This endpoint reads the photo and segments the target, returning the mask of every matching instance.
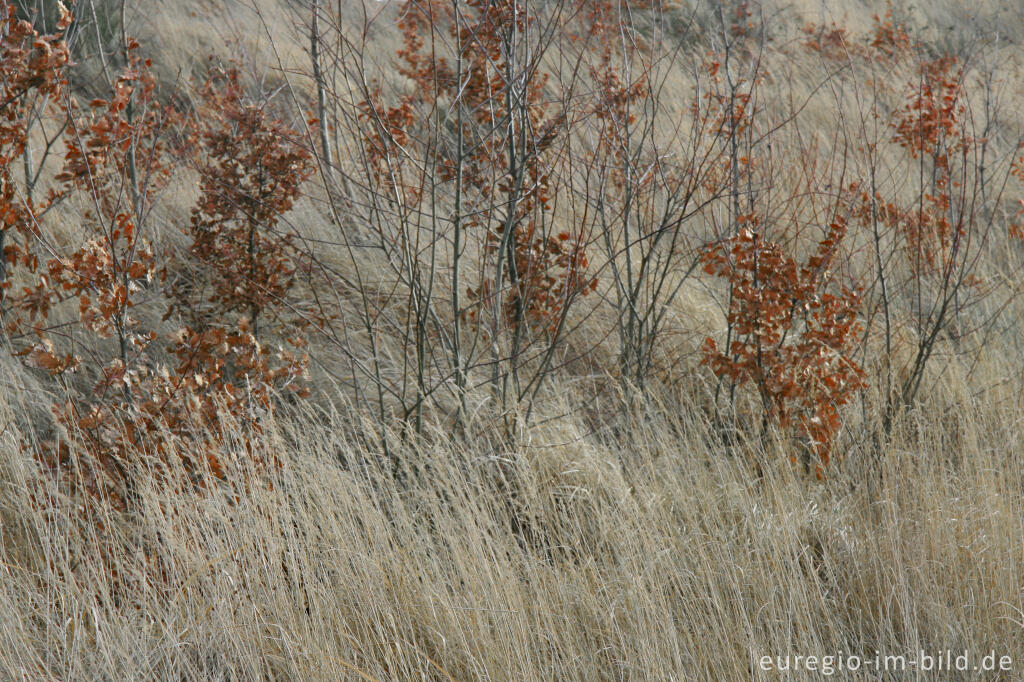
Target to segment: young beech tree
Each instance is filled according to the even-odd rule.
[[[842,424],[840,410],[865,386],[864,373],[853,357],[860,331],[860,288],[841,278],[848,252],[849,209],[830,187],[844,176],[842,144],[835,143],[831,154],[821,153],[818,143],[805,140],[796,126],[785,147],[796,147],[792,157],[772,150],[772,142],[781,135],[781,127],[772,124],[762,104],[766,79],[759,52],[743,60],[745,34],[728,29],[724,16],[720,16],[719,47],[704,64],[713,86],[704,95],[708,114],[703,121],[723,151],[715,159],[716,171],[708,176],[708,190],[723,197],[723,210],[711,212],[717,234],[701,254],[704,272],[726,280],[726,327],[721,337],[705,339],[703,360],[728,389],[731,406],[740,386],[752,387],[760,403],[760,430],[763,435],[772,423],[801,440],[806,447],[804,465],[809,470],[815,456],[817,472],[833,458],[834,444]],[[822,50],[820,39],[808,48]],[[791,182],[782,186],[778,178],[785,177]]]
[[[68,430],[70,440],[78,442],[88,460],[80,473],[87,490],[105,490],[123,506],[126,481],[124,453],[147,438],[151,419],[161,418],[160,408],[149,404],[153,369],[148,349],[157,338],[156,331],[143,329],[135,311],[149,299],[158,273],[157,258],[145,235],[158,194],[166,186],[172,171],[164,139],[176,116],[171,108],[157,102],[155,81],[149,72],[149,62],[137,56],[137,43],[128,43],[129,62],[111,88],[110,98],[93,100],[83,112],[69,95],[64,102],[72,122],[64,138],[64,162],[48,201],[71,201],[80,212],[78,248],[69,248],[40,227],[38,213],[20,227],[26,238],[9,249],[8,258],[24,283],[19,294],[9,296],[8,332],[30,365],[46,370],[51,376],[62,376],[84,364],[81,356],[59,350],[65,338],[74,340],[74,346],[88,350],[86,370],[96,378],[89,400],[70,398],[55,407],[57,418]],[[48,450],[45,460],[53,466],[70,464],[71,448],[66,438]],[[77,329],[47,321],[70,303],[77,314]]]
[[[736,385],[753,384],[762,403],[762,430],[773,420],[783,428],[793,428],[807,439],[810,449],[825,464],[829,463],[832,445],[841,425],[838,409],[852,399],[857,390],[864,387],[863,371],[851,357],[860,327],[857,321],[859,296],[855,290],[840,286],[831,291],[831,266],[847,230],[846,220],[838,214],[814,252],[802,266],[777,243],[768,242],[758,232],[757,217],[752,215],[738,235],[709,248],[704,255],[705,272],[729,279],[732,293],[726,318],[734,332],[729,347],[721,349],[711,337],[704,342],[705,361],[715,373]]]
[[[36,98],[53,102],[60,100],[66,87],[65,70],[71,55],[62,38],[71,23],[71,17],[61,4],[59,22],[54,35],[40,36],[28,21],[19,19],[15,5],[4,3],[0,20],[0,255],[0,310],[6,311],[8,307],[8,290],[11,285],[7,277],[9,265],[25,257],[29,261],[21,264],[30,266],[35,264],[21,246],[10,243],[13,238],[29,239],[36,228],[35,213],[45,211],[46,204],[35,206],[30,197],[20,191],[16,176],[16,169],[28,146],[29,125],[32,115],[27,105]]]
[[[312,154],[297,143],[298,133],[267,113],[267,103],[247,102],[237,69],[214,68],[200,91],[201,107],[195,116],[192,140],[198,152],[195,162],[200,175],[200,198],[191,215],[189,255],[211,279],[205,300],[179,286],[174,308],[184,310],[196,328],[207,328],[239,313],[246,315],[252,335],[259,337],[261,326],[286,321],[293,327],[317,323],[311,311],[297,310],[297,302],[288,297],[296,282],[297,262],[300,256],[294,233],[279,229],[280,217],[291,209],[300,192],[300,188],[313,172]]]
[[[197,150],[192,160],[200,175],[200,197],[192,212],[189,224],[191,271],[168,287],[172,302],[165,317],[180,315],[189,323],[176,334],[171,348],[180,362],[174,372],[193,381],[194,400],[209,424],[217,423],[219,409],[237,418],[246,414],[252,406],[269,407],[274,390],[285,389],[298,396],[309,395],[303,381],[308,363],[302,333],[324,324],[326,316],[292,296],[302,255],[295,243],[296,234],[278,229],[280,220],[301,194],[301,185],[313,173],[312,155],[297,143],[298,133],[266,112],[267,105],[247,101],[237,69],[214,68],[200,90],[200,107],[189,127],[188,147]],[[276,331],[289,345],[272,353],[269,339]],[[207,285],[196,288],[196,280]]]
[[[478,211],[462,222],[465,226],[485,229],[488,249],[505,268],[468,289],[470,298],[488,308],[499,299],[504,323],[516,330],[525,324],[537,331],[556,332],[564,305],[576,294],[589,292],[595,282],[585,275],[588,259],[577,236],[567,231],[551,234],[546,213],[552,209],[547,155],[557,137],[565,133],[565,114],[554,113],[544,92],[549,76],[539,69],[539,52],[531,55],[531,42],[551,28],[538,26],[537,8],[515,0],[472,0],[463,7],[443,2],[413,3],[399,22],[403,33],[399,71],[413,82],[417,95],[433,100],[454,99],[463,112],[455,138],[437,149],[439,177],[446,182],[459,181],[466,203]],[[462,49],[452,58],[441,57],[426,47],[434,33],[444,34]],[[387,113],[388,121],[408,118],[410,103],[405,100]],[[371,154],[380,154],[386,147],[378,130],[372,133]],[[467,313],[474,320],[478,313],[474,308]]]
[[[272,351],[260,322],[281,318],[296,271],[284,255],[290,239],[267,235],[293,203],[309,171],[309,156],[292,143],[294,132],[242,102],[237,78],[232,72],[209,81],[203,90],[205,126],[190,130],[203,176],[202,194],[188,230],[199,245],[193,244],[201,277],[213,283],[209,299],[191,307],[192,301],[175,301],[172,309],[189,309],[192,324],[168,335],[143,321],[160,318],[159,283],[175,265],[157,256],[148,238],[156,220],[153,209],[177,167],[169,146],[170,132],[185,125],[176,107],[161,103],[148,61],[138,56],[139,44],[125,38],[127,65],[112,85],[109,97],[96,99],[84,109],[63,89],[68,51],[59,36],[39,38],[8,9],[8,19],[0,38],[0,55],[5,65],[3,126],[0,132],[0,215],[3,219],[5,243],[4,325],[14,353],[56,381],[68,397],[53,407],[60,428],[57,438],[39,449],[42,462],[76,490],[104,498],[123,510],[133,503],[132,470],[140,456],[152,458],[143,465],[181,465],[200,486],[225,473],[217,454],[226,420],[243,423],[256,435],[255,411],[270,406],[274,392],[286,387],[304,395],[305,357],[297,351],[302,324],[290,323],[292,350]],[[30,88],[42,88],[72,121],[61,139],[65,156],[43,208],[21,198],[12,168],[26,138],[26,112],[18,107],[18,97]],[[60,200],[80,212],[70,239],[56,237],[49,209]],[[196,447],[170,447],[171,441],[184,439]],[[229,308],[241,308],[240,320],[230,319]],[[65,15],[60,28],[65,30],[71,18]],[[181,461],[166,460],[172,450]]]
[[[424,402],[442,386],[452,388],[463,417],[471,370],[488,374],[495,405],[509,428],[509,414],[531,402],[564,335],[566,318],[573,303],[596,286],[586,250],[590,238],[585,225],[556,223],[558,202],[576,200],[568,187],[572,157],[565,152],[579,117],[567,108],[578,102],[564,91],[562,101],[549,92],[545,53],[555,45],[566,0],[555,3],[517,0],[471,0],[465,3],[431,0],[403,3],[399,20],[402,42],[395,59],[396,70],[406,81],[393,95],[358,66],[351,69],[352,82],[361,83],[356,132],[364,179],[352,184],[366,187],[367,220],[401,287],[407,289],[409,319],[395,325],[409,365],[415,367],[413,389],[407,392],[405,378],[390,382],[374,371],[374,382],[393,393],[417,425]],[[439,306],[441,286],[448,289],[443,311]],[[367,334],[377,337],[380,325],[367,324]],[[380,320],[375,311],[364,318]]]

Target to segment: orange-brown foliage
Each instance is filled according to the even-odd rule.
[[[257,433],[256,410],[270,407],[274,393],[284,387],[304,396],[305,357],[299,332],[317,320],[300,315],[288,327],[293,349],[273,351],[258,339],[258,323],[279,317],[294,281],[292,236],[275,231],[282,214],[291,208],[311,170],[310,155],[294,143],[295,132],[243,98],[235,71],[220,72],[202,88],[204,122],[190,132],[202,174],[201,195],[188,230],[194,239],[190,252],[214,286],[207,301],[175,300],[171,313],[187,309],[196,325],[166,336],[143,325],[136,310],[149,304],[172,263],[156,254],[147,237],[153,207],[177,168],[167,142],[172,130],[182,128],[183,120],[175,107],[160,103],[149,61],[137,56],[139,44],[129,38],[125,47],[128,63],[111,87],[110,97],[93,100],[84,111],[64,89],[68,52],[60,35],[41,38],[7,6],[6,25],[0,39],[0,58],[5,66],[3,123],[0,127],[0,212],[4,237],[13,232],[19,239],[5,246],[4,324],[24,362],[71,388],[70,373],[82,369],[96,376],[85,398],[69,398],[54,405],[54,414],[65,433],[39,451],[45,467],[75,472],[69,479],[77,489],[125,509],[132,505],[132,458],[144,452],[158,465],[172,449],[197,486],[226,474],[216,454],[225,419],[244,423]],[[19,98],[32,88],[62,105],[71,122],[63,139],[65,160],[45,205],[74,200],[82,201],[79,246],[69,249],[49,241],[39,223],[46,212],[19,198],[12,169],[26,142],[27,122]],[[51,318],[69,305],[76,311],[77,328],[92,342],[88,362],[62,347]],[[222,322],[235,310],[243,317],[233,325]],[[184,439],[195,447],[171,447],[171,441]],[[173,359],[169,366],[160,361],[161,348]],[[66,30],[71,17],[64,13],[58,30]]]
[[[204,302],[185,297],[175,303],[177,309],[187,308],[197,326],[207,327],[215,320],[239,313],[247,314],[253,334],[259,335],[261,318],[279,316],[295,283],[295,234],[278,228],[280,217],[292,208],[313,168],[311,154],[296,142],[298,134],[282,121],[269,115],[265,106],[245,100],[237,69],[216,69],[201,89],[202,108],[195,121],[201,196],[191,215],[189,253],[212,276],[212,289]]]
[[[70,54],[62,39],[71,22],[71,15],[61,6],[57,34],[40,36],[29,22],[19,19],[14,4],[4,3],[4,16],[0,25],[0,305],[6,314],[9,304],[7,291],[11,285],[7,278],[7,267],[17,262],[30,267],[38,267],[38,260],[19,245],[9,243],[15,232],[24,239],[29,238],[37,228],[35,214],[37,209],[27,197],[20,196],[13,170],[17,160],[24,152],[28,133],[28,115],[26,104],[31,95],[59,100],[66,85],[65,68],[70,63]],[[39,301],[38,305],[45,306],[46,301]]]
[[[486,278],[467,290],[471,300],[487,308],[498,294],[506,322],[513,327],[525,324],[538,331],[555,332],[570,297],[591,291],[597,282],[586,274],[589,264],[582,235],[566,232],[556,236],[546,233],[544,214],[551,210],[550,179],[545,169],[546,155],[556,139],[566,134],[564,113],[552,114],[544,90],[548,77],[543,71],[532,69],[519,106],[526,109],[525,120],[508,127],[507,121],[518,114],[509,110],[505,77],[509,64],[502,40],[510,29],[523,34],[536,19],[511,0],[470,0],[457,18],[445,2],[409,3],[399,22],[404,44],[397,52],[399,72],[411,81],[413,93],[401,96],[395,107],[382,104],[379,86],[374,85],[361,106],[361,119],[367,123],[364,138],[368,164],[377,179],[412,206],[420,200],[420,189],[403,180],[403,146],[416,142],[419,110],[429,111],[439,98],[457,98],[467,114],[462,121],[463,159],[456,159],[457,151],[443,147],[433,151],[440,181],[454,182],[460,160],[462,189],[475,209],[463,223],[464,227],[486,229],[487,248],[492,254],[505,247],[504,257],[510,274],[501,292],[495,292],[495,279]],[[427,47],[432,33],[443,33],[451,43],[462,46],[460,65],[461,82],[456,83],[453,64]],[[510,149],[531,149],[524,158],[510,159]],[[478,308],[469,308],[467,317],[477,320]],[[513,206],[512,216],[505,213],[506,206]]]
[[[767,417],[773,418],[784,428],[793,427],[809,441],[812,450],[824,464],[829,463],[833,442],[841,427],[839,408],[850,401],[857,390],[865,385],[863,371],[850,356],[860,327],[857,321],[858,291],[840,286],[836,292],[829,291],[831,265],[846,234],[846,221],[838,215],[813,254],[802,266],[778,244],[767,241],[757,232],[758,216],[743,216],[745,226],[739,234],[704,251],[704,271],[730,280],[732,294],[727,315],[735,335],[729,348],[721,349],[711,337],[705,341],[704,360],[718,376],[728,378],[734,385],[753,384],[759,393]]]
[[[882,17],[873,15],[874,27],[869,45],[881,54],[882,58],[897,58],[909,52],[914,43],[907,32],[905,25],[894,19],[891,4]]]

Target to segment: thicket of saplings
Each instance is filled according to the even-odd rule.
[[[10,3],[0,31],[0,223],[3,351],[25,367],[51,409],[24,416],[19,444],[37,463],[31,499],[43,509],[60,496],[75,500],[101,530],[132,522],[154,480],[179,493],[240,499],[272,486],[282,461],[265,446],[274,419],[335,413],[402,486],[424,473],[401,453],[440,438],[513,452],[538,425],[575,418],[598,434],[680,394],[696,399],[670,404],[707,423],[710,449],[780,444],[809,486],[826,482],[854,440],[882,450],[896,423],[917,406],[939,363],[974,361],[1012,294],[995,255],[1023,238],[1024,155],[985,100],[992,75],[965,58],[934,53],[888,12],[862,37],[833,26],[810,26],[787,48],[823,65],[821,81],[786,101],[764,55],[779,48],[758,9],[744,4],[691,15],[655,1],[416,0],[364,22],[395,22],[401,45],[393,55],[374,54],[365,31],[317,4],[296,23],[310,41],[308,74],[283,73],[276,88],[249,77],[245,64],[209,59],[189,81],[159,82],[144,47],[123,30],[104,64],[106,94],[86,102],[76,82],[80,17],[63,8],[45,33]],[[834,99],[836,125],[823,133],[802,124],[801,110],[825,91]],[[698,289],[716,306],[713,330],[678,313]],[[303,201],[328,227],[314,235],[291,217]],[[513,498],[518,484],[494,469],[495,488]],[[177,589],[164,570],[155,565],[146,583]],[[529,520],[508,531],[530,536]],[[338,456],[340,469],[359,464]]]

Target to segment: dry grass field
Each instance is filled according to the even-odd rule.
[[[1024,105],[1024,10],[1017,2],[926,0],[906,8],[865,0],[600,2],[500,0],[535,14],[484,60],[490,37],[408,22],[412,7],[455,7],[466,27],[487,2],[228,0],[77,0],[68,83],[40,107],[23,152],[0,146],[10,200],[39,228],[8,232],[0,387],[0,680],[870,680],[1024,680],[1024,219]],[[195,137],[166,137],[223,161],[208,132],[236,100],[202,94],[210,63],[234,60],[243,93],[291,127],[272,144],[298,145],[309,168],[291,205],[287,178],[238,217],[252,161],[214,191],[206,180],[216,164],[181,155],[151,193],[144,177],[147,112],[169,104]],[[62,101],[107,98],[134,34],[158,85],[151,103],[137,90],[127,112],[130,164],[91,165],[74,187],[59,175],[71,137],[44,153]],[[215,250],[256,264],[234,285],[190,308],[181,301],[226,278],[205,271]],[[417,29],[443,58],[415,76],[399,52]],[[38,282],[64,282],[47,318],[22,315]],[[601,39],[571,39],[595,5],[615,8],[604,20]],[[105,211],[135,225],[138,241],[91,227]],[[87,272],[74,255],[82,242],[116,255]],[[104,309],[103,267],[127,283]],[[275,253],[256,263],[256,234],[265,229]],[[248,251],[215,240],[249,227]],[[42,165],[36,187],[25,184],[22,161]],[[149,268],[145,277],[119,270],[118,258]],[[73,187],[43,211],[45,189]],[[188,356],[179,327],[198,329]],[[531,127],[543,141],[518,154]],[[29,252],[59,264],[32,269]],[[320,64],[310,52],[314,11]],[[530,95],[531,73],[550,74]]]

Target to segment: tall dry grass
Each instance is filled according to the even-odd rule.
[[[442,434],[401,448],[402,470],[397,477],[379,453],[347,437],[337,415],[306,413],[282,421],[268,418],[260,446],[284,461],[271,478],[234,480],[204,495],[174,491],[165,472],[138,473],[141,507],[129,518],[102,518],[42,484],[29,454],[19,450],[18,398],[3,402],[2,508],[0,676],[22,680],[655,679],[779,679],[756,666],[761,655],[904,654],[943,649],[1016,654],[1022,650],[1024,495],[1023,406],[1010,396],[1001,405],[947,413],[938,406],[908,415],[883,453],[864,446],[822,485],[796,475],[778,446],[740,448],[728,455],[710,445],[709,425],[671,405],[657,405],[611,433],[587,433],[570,423],[538,431],[516,451],[493,451],[447,440]],[[881,679],[870,671],[840,679]]]

